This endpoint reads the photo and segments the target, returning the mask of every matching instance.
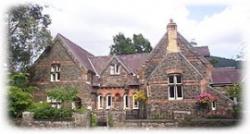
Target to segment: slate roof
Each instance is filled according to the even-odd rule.
[[[214,68],[214,69],[212,73],[212,80],[214,85],[217,84],[227,84],[236,83],[240,82],[241,76],[240,70],[235,68],[236,67],[222,67],[218,68]]]
[[[67,47],[67,49],[77,60],[80,64],[81,65],[85,67],[89,70],[94,71],[94,70],[90,63],[88,59],[90,57],[94,57],[94,55],[87,51],[83,49],[77,45],[73,42],[68,39],[62,35],[58,33],[56,38],[60,38],[63,42],[65,47]]]
[[[80,65],[85,67],[88,70],[96,73],[99,75],[105,68],[111,60],[112,60],[113,56],[95,56],[89,52],[80,47],[79,46],[62,35],[58,33],[56,38],[58,38],[62,40],[64,45],[67,49],[73,56],[75,58],[76,58]],[[117,55],[116,57],[127,67],[130,72],[135,73],[137,74],[140,68],[146,61],[146,60],[150,60],[151,54],[159,53],[159,51],[166,51],[167,39],[167,33],[166,33],[159,42],[156,46],[151,53],[143,53],[124,55]],[[222,68],[215,68],[212,73],[212,76],[213,84],[219,84],[234,83],[239,82],[240,78],[240,70],[232,67],[224,67]],[[202,59],[206,59],[202,56],[208,56],[210,55],[209,50],[207,46],[195,47],[191,46],[187,40],[180,34],[178,32],[178,41],[179,41],[188,46],[189,49],[200,55]],[[129,85],[135,85],[139,84],[138,79],[137,80],[134,76],[126,82]],[[93,84],[98,85],[99,81],[97,76],[95,76]]]
[[[198,53],[200,55],[206,57],[210,56],[210,52],[209,51],[208,46],[201,46],[197,47],[194,47],[194,51]]]

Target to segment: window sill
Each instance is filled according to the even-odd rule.
[[[119,76],[121,74],[110,74],[110,76]]]

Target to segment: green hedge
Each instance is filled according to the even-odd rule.
[[[72,118],[72,110],[70,109],[59,109],[51,107],[48,103],[36,103],[38,104],[34,104],[34,105],[30,111],[34,112],[34,119],[43,120],[53,120],[51,121],[58,120],[67,120]]]

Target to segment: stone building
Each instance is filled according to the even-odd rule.
[[[151,53],[146,53],[123,55],[95,56],[77,45],[59,33],[55,39],[53,44],[48,47],[34,64],[31,69],[31,82],[39,88],[34,93],[34,101],[50,101],[54,107],[60,107],[60,102],[56,100],[52,101],[46,95],[47,90],[55,86],[75,86],[78,90],[78,97],[77,101],[72,103],[72,107],[79,107],[83,106],[96,112],[115,111],[135,111],[139,109],[139,102],[134,99],[135,91],[142,90],[146,92],[148,98],[146,104],[146,114],[147,118],[153,118],[163,113],[165,114],[164,118],[172,117],[173,114],[180,114],[191,115],[195,112],[196,102],[196,97],[203,92],[208,92],[217,97],[217,100],[211,104],[211,110],[218,110],[226,112],[232,108],[233,101],[223,93],[221,87],[234,83],[239,81],[239,71],[231,69],[231,75],[227,73],[228,68],[214,68],[207,59],[210,55],[209,50],[207,46],[197,47],[192,46],[177,30],[177,25],[171,20],[166,29],[166,32]]]

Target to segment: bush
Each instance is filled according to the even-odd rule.
[[[43,119],[48,120],[66,120],[71,118],[72,116],[72,110],[68,109],[59,109],[51,107],[50,106],[48,103],[38,103],[34,104],[31,110],[29,111],[34,112],[34,119],[43,120]]]
[[[114,121],[112,115],[112,114],[109,113],[108,116],[108,125],[109,127],[113,127],[114,123]]]
[[[96,114],[92,113],[90,115],[90,123],[91,127],[93,127],[97,126],[97,119]]]
[[[29,108],[32,103],[32,98],[31,94],[28,93],[23,91],[21,88],[15,86],[11,86],[9,90],[8,96],[9,98],[9,113],[11,117],[21,117],[22,113],[23,112]]]
[[[78,109],[73,110],[75,111],[74,112],[82,114],[86,112],[88,110],[86,108],[82,107]]]

